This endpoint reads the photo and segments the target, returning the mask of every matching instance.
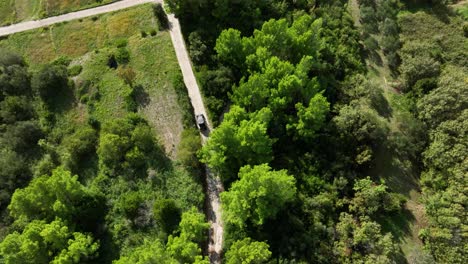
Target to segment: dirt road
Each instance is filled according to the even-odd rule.
[[[23,22],[0,28],[0,36],[8,35],[24,31],[35,29],[48,26],[54,24],[97,15],[120,10],[134,6],[140,5],[145,3],[158,2],[162,3],[162,0],[123,0],[117,2],[93,8],[69,13],[61,15],[38,20],[29,21]]]
[[[223,189],[220,179],[213,174],[207,167],[206,172],[207,198],[208,204],[207,218],[211,225],[209,237],[209,246],[208,250],[210,259],[210,263],[216,264],[221,263],[221,256],[223,241],[223,225],[221,217],[220,193]],[[162,3],[162,0],[124,0],[114,3],[102,6],[39,20],[23,22],[4,27],[0,27],[0,36],[4,36],[20,32],[48,26],[54,24],[97,15],[115,11],[146,3]],[[182,34],[179,22],[174,15],[169,14],[168,18],[170,25],[170,33],[172,41],[188,92],[194,111],[194,115],[203,114],[207,119],[209,129],[210,127],[208,117],[202,98],[192,67]],[[205,133],[201,133],[203,144],[205,143],[209,135],[209,130]]]
[[[219,195],[223,188],[221,181],[218,176],[217,178],[207,167],[206,172],[206,183],[207,187],[208,211],[207,216],[211,226],[208,253],[209,251],[210,263],[216,264],[221,263],[221,256],[223,241],[223,225],[221,215],[220,197]],[[202,114],[206,117],[208,117],[202,98],[192,67],[191,63],[185,44],[181,31],[179,21],[175,18],[173,14],[169,14],[168,18],[170,25],[170,32],[172,41],[183,76],[194,111],[194,115]],[[200,133],[204,144],[209,136],[209,131],[205,133]],[[212,127],[208,124],[208,131]]]

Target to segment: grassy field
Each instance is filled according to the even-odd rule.
[[[0,0],[0,25],[15,23],[21,21],[47,17],[87,8],[110,3],[117,0]]]
[[[132,96],[136,101],[136,110],[142,113],[156,131],[168,154],[174,157],[183,130],[184,112],[187,108],[179,103],[182,95],[175,90],[173,83],[181,75],[168,31],[158,31],[157,21],[154,15],[152,5],[148,4],[125,10],[100,16],[56,25],[46,28],[15,34],[0,41],[0,47],[14,51],[24,56],[31,69],[35,70],[48,63],[59,60],[71,61],[70,68],[81,67],[82,71],[74,77],[76,89],[74,106],[63,117],[79,123],[91,116],[101,122],[123,116],[130,111],[127,101]],[[113,68],[109,66],[110,57],[119,57],[122,50],[129,55],[125,62],[119,63]]]

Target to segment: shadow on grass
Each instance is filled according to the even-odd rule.
[[[409,198],[412,191],[419,191],[420,189],[417,177],[418,173],[415,169],[413,164],[407,159],[400,157],[392,150],[384,146],[383,146],[375,153],[376,157],[376,162],[370,172],[371,174],[381,179],[384,179],[387,186],[389,187],[390,191],[397,192]]]
[[[149,95],[141,85],[136,85],[134,88],[134,98],[139,107],[145,107],[149,104],[151,100]]]
[[[404,238],[411,234],[411,224],[415,222],[416,219],[412,212],[405,208],[403,208],[400,212],[386,215],[379,215],[376,220],[381,224],[383,232],[390,232],[393,236],[398,242],[402,242]]]

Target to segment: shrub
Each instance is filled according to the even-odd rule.
[[[121,64],[127,64],[130,60],[130,54],[127,48],[123,47],[122,48],[118,48],[115,58],[118,63]]]
[[[73,77],[78,75],[82,72],[82,68],[83,69],[81,65],[74,65],[68,69],[68,72],[69,76]]]
[[[127,39],[123,38],[120,38],[116,40],[115,41],[114,43],[117,48],[123,48],[127,46],[128,44],[128,43]]]
[[[167,18],[167,16],[161,4],[156,4],[153,9],[154,13],[158,20],[158,26],[160,30],[165,30],[169,29],[169,22]]]

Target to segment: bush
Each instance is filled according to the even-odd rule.
[[[124,38],[120,38],[116,40],[115,41],[114,43],[117,48],[123,48],[127,46],[128,44],[128,40]]]
[[[71,59],[69,57],[65,56],[60,56],[60,57],[56,59],[51,63],[54,65],[59,65],[59,66],[61,65],[67,67],[71,63]]]
[[[157,18],[158,26],[160,30],[165,30],[169,29],[169,22],[166,14],[161,4],[156,4],[153,9],[154,13]]]
[[[161,226],[162,230],[167,234],[172,234],[177,227],[181,219],[181,211],[176,204],[174,200],[170,199],[159,199],[154,203],[153,210],[153,214],[158,226]]]
[[[373,51],[377,50],[379,47],[378,42],[372,37],[370,36],[364,40],[364,44],[367,48],[368,50]]]
[[[41,99],[49,106],[54,102],[61,99],[58,95],[63,95],[68,88],[68,72],[64,65],[45,65],[39,72],[33,76],[31,84],[33,88],[38,94]]]
[[[201,142],[199,132],[195,129],[187,129],[182,132],[182,138],[177,151],[177,157],[180,162],[186,166],[192,168],[196,168],[200,166],[200,164],[196,155],[198,150],[201,148]]]
[[[74,65],[68,69],[68,75],[72,77],[79,75],[82,71],[82,69],[83,69],[81,65]]]
[[[130,60],[130,54],[128,49],[124,47],[120,47],[122,48],[118,48],[115,58],[118,63],[121,64],[127,64]]]
[[[183,119],[184,127],[192,127],[196,124],[194,124],[193,110],[187,91],[183,78],[181,74],[177,74],[177,75],[173,77],[172,82],[175,92],[176,90],[179,105],[183,106]]]

